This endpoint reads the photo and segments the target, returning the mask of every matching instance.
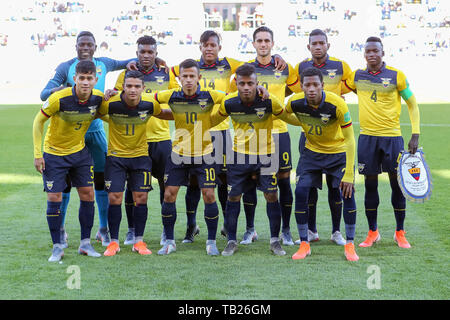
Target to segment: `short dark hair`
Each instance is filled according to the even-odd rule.
[[[309,67],[302,71],[301,75],[300,76],[300,81],[302,84],[305,77],[314,76],[318,76],[321,82],[323,82],[323,77],[322,72],[318,69],[314,67]]]
[[[257,33],[262,32],[266,32],[270,33],[272,41],[274,40],[273,31],[269,28],[265,26],[262,26],[258,28],[254,31],[253,36],[253,40],[254,42],[257,34]]]
[[[92,74],[96,75],[96,66],[94,62],[89,60],[81,60],[83,61],[79,61],[77,65],[75,70],[76,74]]]
[[[383,44],[380,38],[378,37],[372,36],[368,38],[367,37],[366,43],[371,42],[378,42],[382,45],[380,46],[383,47]]]
[[[136,43],[138,44],[136,45],[156,45],[156,40],[151,36],[145,35],[139,38],[138,39]]]
[[[218,33],[212,30],[205,30],[200,37],[200,43],[205,43],[212,37],[216,37],[217,39],[218,44],[220,45],[221,39]]]
[[[256,74],[256,71],[254,66],[250,64],[246,63],[237,68],[235,72],[236,76],[251,76],[252,74]]]
[[[78,39],[81,37],[86,36],[90,37],[94,40],[94,44],[96,41],[94,35],[93,36],[92,32],[88,31],[81,31],[77,36],[76,40],[78,43]]]
[[[134,70],[129,70],[131,71],[126,71],[124,78],[124,83],[127,78],[131,78],[140,79],[143,83],[144,81],[144,75],[140,71]]]
[[[197,61],[193,59],[187,59],[180,63],[179,68],[179,69],[181,73],[181,69],[185,69],[195,67],[199,73],[200,70]]]
[[[311,31],[309,35],[309,42],[311,42],[311,37],[314,36],[324,36],[328,42],[328,39],[326,34],[323,30],[319,29],[315,29]]]

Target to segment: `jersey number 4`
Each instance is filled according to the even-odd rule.
[[[372,100],[375,102],[377,102],[377,94],[376,90],[374,90],[371,95],[370,98]]]

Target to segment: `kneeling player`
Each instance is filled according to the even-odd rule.
[[[322,174],[324,173],[330,176],[329,191],[338,210],[342,210],[342,197],[344,201],[344,219],[346,231],[347,243],[345,247],[346,260],[355,261],[359,259],[354,249],[354,240],[356,217],[356,207],[353,190],[354,182],[354,167],[355,145],[354,136],[350,114],[347,106],[343,99],[331,92],[323,91],[323,76],[319,70],[311,67],[304,70],[301,75],[301,81],[303,92],[296,94],[290,98],[286,107],[286,112],[295,114],[304,130],[307,140],[298,164],[297,172],[299,173],[295,194],[295,214],[301,241],[299,250],[293,256],[293,260],[302,259],[311,253],[308,237],[308,203],[309,191],[311,187],[322,189]]]
[[[47,220],[53,244],[52,254],[48,261],[54,262],[60,260],[64,254],[60,230],[62,219],[61,210],[62,192],[66,187],[66,174],[70,175],[72,185],[76,187],[80,198],[79,218],[81,230],[81,242],[77,252],[90,256],[97,257],[102,256],[95,251],[90,242],[90,237],[94,218],[93,161],[85,145],[85,134],[91,123],[95,118],[102,102],[103,95],[99,90],[93,89],[97,81],[95,64],[91,61],[82,61],[77,64],[74,78],[75,86],[61,90],[51,95],[35,118],[33,126],[34,158],[35,168],[43,175],[44,189],[47,193]],[[41,153],[42,136],[44,124],[50,117],[51,122],[46,134],[44,144],[44,154]]]
[[[111,242],[104,253],[105,256],[113,256],[120,251],[119,242],[119,232],[122,213],[121,208],[125,183],[128,176],[128,183],[132,192],[135,204],[134,208],[135,240],[132,250],[142,255],[152,254],[143,240],[143,236],[148,213],[147,203],[148,193],[151,189],[151,160],[148,155],[146,139],[146,123],[152,115],[157,116],[162,119],[171,119],[171,112],[167,110],[161,110],[160,105],[151,96],[143,94],[144,88],[143,74],[138,71],[128,71],[124,79],[123,92],[104,102],[99,111],[100,116],[108,115],[109,131],[108,152],[105,169],[105,186],[109,194],[108,223],[111,236]]]
[[[227,179],[229,187],[228,199],[226,207],[226,226],[228,242],[226,247],[221,254],[225,256],[233,255],[237,248],[236,234],[238,217],[240,212],[240,200],[243,193],[254,188],[257,182],[259,190],[263,191],[267,204],[266,208],[270,224],[270,250],[277,255],[285,255],[286,253],[281,247],[279,237],[281,222],[281,210],[277,194],[277,176],[279,160],[275,158],[279,153],[274,153],[275,149],[272,140],[273,115],[277,116],[286,121],[288,117],[281,103],[274,95],[270,95],[269,99],[262,100],[257,94],[257,78],[254,66],[246,64],[236,69],[236,81],[238,92],[231,94],[225,98],[220,107],[212,116],[214,122],[221,121],[230,115],[235,132],[235,138],[233,147],[234,158],[227,166]],[[256,175],[257,179],[252,179]]]

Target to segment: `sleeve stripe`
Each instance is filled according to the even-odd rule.
[[[222,114],[219,109],[218,112],[221,116],[226,117],[227,115],[226,114]]]
[[[50,118],[49,114],[48,116],[42,109],[40,110],[42,114],[48,118]]]
[[[347,124],[340,127],[342,128],[346,128],[351,126],[352,124],[352,122],[350,122]]]
[[[289,87],[294,85],[298,83],[299,82],[299,78],[298,80],[297,78],[295,82],[291,84],[287,84],[288,86]]]
[[[284,109],[282,109],[281,112],[277,113],[279,114],[274,114],[276,116],[280,115],[282,112],[283,114]]]
[[[344,85],[350,90],[354,92],[355,90],[349,87],[347,84],[346,80],[344,80]]]
[[[173,73],[177,78],[178,76],[175,71],[174,67],[171,68],[171,69]]]
[[[155,93],[154,96],[155,99],[159,104],[160,102],[157,97],[157,93]]]

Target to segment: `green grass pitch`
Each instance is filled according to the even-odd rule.
[[[231,257],[209,257],[205,251],[206,228],[203,216],[203,203],[199,205],[197,219],[202,231],[192,244],[181,244],[185,230],[184,187],[180,192],[177,204],[178,215],[175,232],[177,244],[177,252],[168,256],[158,256],[159,238],[162,228],[157,187],[149,196],[149,217],[144,238],[153,252],[151,256],[141,256],[131,252],[131,247],[121,245],[122,251],[115,257],[92,258],[78,255],[77,248],[79,243],[78,196],[73,190],[66,225],[70,241],[61,265],[47,262],[51,249],[51,241],[45,216],[46,200],[41,178],[33,167],[32,134],[32,123],[34,116],[39,109],[39,105],[0,105],[0,299],[248,299],[448,299],[450,295],[449,284],[449,239],[450,221],[448,193],[450,189],[450,150],[447,140],[450,136],[448,105],[422,105],[421,107],[421,131],[420,144],[424,149],[433,178],[434,189],[431,199],[423,204],[408,203],[405,227],[412,249],[397,248],[393,240],[395,221],[390,201],[390,190],[386,175],[380,177],[379,229],[382,237],[381,242],[371,248],[356,248],[361,260],[357,262],[346,262],[343,249],[329,241],[331,230],[331,220],[327,202],[326,190],[319,192],[318,214],[317,219],[320,241],[312,244],[312,255],[303,261],[293,261],[291,257],[298,247],[285,247],[287,255],[283,257],[273,256],[269,249],[269,230],[263,195],[259,193],[255,227],[261,239],[248,246],[240,245],[237,253]],[[357,175],[356,185],[358,213],[355,243],[359,244],[365,237],[368,229],[363,205],[364,189],[362,177]],[[70,271],[73,264],[80,270],[80,289],[69,289]],[[297,166],[299,129],[291,127],[293,165]],[[408,112],[404,106],[401,121],[406,146],[410,136]],[[244,233],[245,221],[242,205],[237,237]],[[355,132],[359,131],[357,109],[353,104],[350,108],[355,122]],[[124,209],[120,239],[122,243],[127,229]],[[294,238],[298,238],[294,216],[291,218],[291,228]],[[367,285],[377,275],[380,281],[377,289]],[[225,247],[225,239],[219,235],[217,243],[220,251]],[[96,241],[93,246],[101,253],[105,249]],[[97,212],[92,237],[98,228]],[[224,222],[220,216],[219,227]],[[374,267],[379,273],[373,274]],[[345,230],[342,221],[341,230]]]

